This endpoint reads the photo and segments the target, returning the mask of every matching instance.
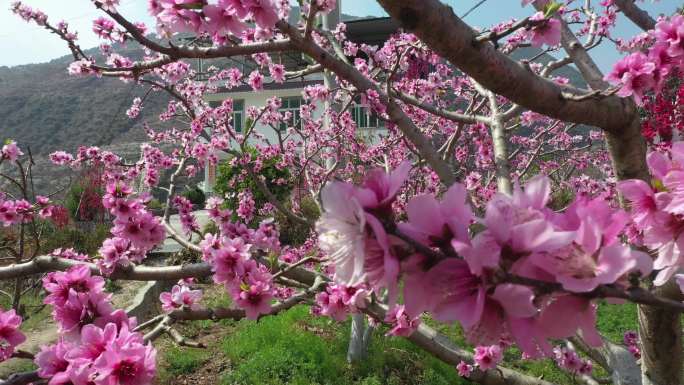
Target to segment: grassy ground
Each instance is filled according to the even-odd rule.
[[[31,292],[23,297],[21,302],[24,312],[23,321],[20,328],[28,338],[19,348],[36,354],[42,345],[52,344],[58,337],[55,323],[51,315],[51,307],[43,305],[44,296],[39,292]],[[125,308],[135,295],[138,289],[146,283],[130,281],[120,284],[115,284],[108,281],[107,291],[113,293],[113,305],[118,308]],[[5,378],[10,374],[18,372],[30,371],[37,368],[32,361],[24,359],[11,359],[0,363],[0,378]],[[12,306],[6,297],[1,297],[0,304],[0,309],[7,309]]]
[[[207,345],[207,349],[179,348],[166,339],[159,342],[159,373],[157,384],[202,385],[286,385],[438,385],[447,384],[464,385],[470,383],[457,376],[455,369],[434,358],[401,338],[384,337],[385,329],[376,330],[371,343],[368,360],[351,366],[346,361],[346,352],[349,335],[349,323],[338,323],[326,318],[312,317],[305,306],[300,306],[274,317],[267,317],[259,321],[197,321],[180,325],[184,334]],[[602,304],[599,309],[598,325],[601,332],[615,342],[620,342],[625,330],[637,330],[636,306],[631,304],[617,306]],[[506,353],[506,365],[557,384],[574,384],[573,379],[548,360],[538,361],[521,360],[518,350],[512,349]],[[40,308],[40,299],[26,296],[24,300],[30,315],[21,326],[29,334],[41,328],[49,319],[49,308]],[[221,288],[212,287],[205,295],[204,305],[213,307],[231,305]],[[428,322],[461,346],[467,346],[459,327]],[[28,360],[15,360],[0,365],[0,373],[32,370],[36,366]]]
[[[383,336],[385,329],[377,330],[371,344],[368,360],[355,365],[346,364],[346,352],[349,335],[349,323],[338,323],[325,318],[312,317],[305,306],[300,306],[274,317],[266,317],[258,322],[248,321],[199,321],[186,324],[182,327],[184,333],[206,344],[207,349],[179,348],[164,340],[159,347],[159,371],[158,384],[203,385],[207,384],[274,385],[416,385],[468,384],[469,382],[457,376],[455,369],[430,356],[403,339]],[[636,310],[634,305],[601,305],[599,312],[599,327],[602,333],[616,342],[621,341],[624,330],[636,330]],[[512,348],[506,354],[506,365],[558,384],[574,384],[573,378],[557,368],[550,360],[536,361],[521,360],[519,352]],[[459,344],[466,345],[459,327],[433,324]],[[227,305],[229,300],[219,291],[207,295],[210,306]]]
[[[21,303],[24,308],[25,314],[20,328],[25,334],[29,335],[41,330],[51,319],[50,313],[51,311],[49,307],[42,304],[42,298],[32,292],[22,297]],[[36,369],[36,365],[32,361],[24,359],[14,359],[0,363],[0,378],[4,378],[8,375],[12,373],[30,371]],[[0,309],[7,309],[11,308],[11,304],[9,300],[3,296],[0,302]]]
[[[168,345],[161,349],[161,367],[158,384],[164,384],[183,375],[178,383],[187,384],[203,383],[191,381],[206,364],[218,365],[219,372],[214,373],[215,382],[203,382],[209,384],[312,385],[317,384],[346,385],[407,384],[416,385],[467,384],[458,377],[453,369],[421,351],[403,339],[378,337],[373,339],[368,360],[360,364],[351,366],[346,363],[346,354],[349,325],[331,322],[327,319],[311,317],[306,307],[301,306],[292,309],[276,317],[265,318],[257,323],[252,321],[223,322],[218,327],[223,335],[212,340],[202,340],[209,346],[206,350],[176,347]],[[200,341],[206,325],[194,324],[186,328],[185,333],[197,331]]]

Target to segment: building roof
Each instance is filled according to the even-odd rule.
[[[342,14],[342,18],[347,26],[347,30],[346,34],[350,41],[360,44],[367,44],[373,46],[381,46],[390,36],[398,31],[398,24],[388,17],[376,18],[357,18],[349,19],[351,16]],[[272,90],[302,88],[309,85],[322,83],[322,78],[317,74],[307,76],[303,79],[294,79],[281,84],[269,82],[264,84],[264,90]],[[295,70],[306,67],[308,64],[299,52],[292,51],[279,54],[274,54],[279,56],[279,62],[285,65],[287,70]],[[220,86],[219,92],[224,93],[243,92],[252,91],[251,87],[245,85],[229,89]],[[234,63],[248,67],[242,71],[246,73],[254,69],[253,66],[246,61],[235,58]]]
[[[399,25],[392,19],[388,17],[381,18],[372,18],[358,19],[345,22],[347,29],[347,36],[352,42],[359,43],[364,43],[370,45],[382,45],[390,36],[398,31]]]

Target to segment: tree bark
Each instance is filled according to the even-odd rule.
[[[639,332],[642,350],[642,385],[670,385],[682,383],[682,330],[680,314],[663,308],[639,305],[638,309],[639,321]],[[665,285],[655,289],[656,293],[669,298],[682,296],[675,282],[671,281]]]
[[[656,21],[645,11],[640,8],[635,4],[635,0],[614,0],[615,5],[617,5],[624,15],[643,30],[647,31],[655,28]]]

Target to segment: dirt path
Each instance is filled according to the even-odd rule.
[[[47,312],[48,316],[23,331],[28,339],[19,348],[35,354],[40,351],[41,346],[50,344],[56,341],[59,336],[56,325],[53,319],[49,314],[50,309],[44,309],[43,312]],[[147,282],[129,281],[120,281],[121,288],[113,293],[112,302],[115,308],[125,308],[129,306],[135,297],[136,294]],[[22,359],[11,359],[0,364],[0,378],[5,378],[9,375],[17,371],[25,370],[29,364],[28,360]],[[38,313],[35,317],[41,317]]]

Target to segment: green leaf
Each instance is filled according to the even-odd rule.
[[[548,3],[547,4],[544,8],[544,14],[545,18],[549,18],[553,16],[559,11],[562,6],[561,4],[554,1]]]
[[[249,128],[250,126],[251,128],[254,123],[254,120],[251,118],[247,117],[245,122],[245,126]]]
[[[662,192],[668,191],[667,190],[663,183],[660,179],[653,178],[651,183],[653,188],[657,191]]]
[[[204,7],[205,3],[204,1],[199,1],[199,2],[183,4],[175,5],[178,7],[182,9],[201,9]]]

